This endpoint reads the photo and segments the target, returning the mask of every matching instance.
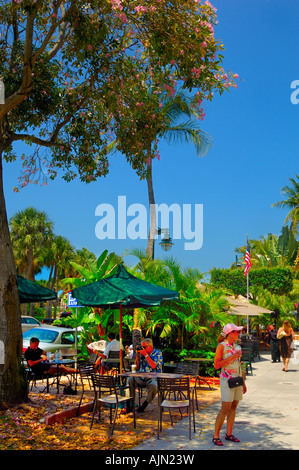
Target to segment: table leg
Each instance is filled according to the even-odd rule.
[[[56,376],[57,384],[57,394],[59,394],[59,365],[57,362],[57,372]]]

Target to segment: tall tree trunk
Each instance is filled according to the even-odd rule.
[[[149,148],[148,153],[148,162],[147,167],[148,171],[147,182],[148,193],[150,212],[150,226],[147,247],[146,252],[148,257],[151,259],[154,259],[154,246],[156,230],[156,215],[155,202],[153,185],[152,174],[152,165],[151,152]]]
[[[5,119],[0,122],[0,267],[1,265],[0,274],[0,403],[11,404],[27,401],[28,397],[28,391],[27,382],[22,367],[22,335],[20,315],[20,308],[15,265],[10,238],[6,209],[3,186],[2,152],[6,145],[4,145],[6,128],[6,120]]]

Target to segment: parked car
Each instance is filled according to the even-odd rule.
[[[40,342],[39,347],[44,351],[53,353],[57,350],[61,350],[63,354],[74,352],[75,344],[75,331],[74,329],[51,326],[45,326],[41,325],[40,327],[35,327],[30,330],[26,331],[23,335],[23,351],[26,350],[30,343],[30,339],[34,337],[38,338]]]
[[[22,333],[26,332],[26,331],[35,327],[40,326],[40,322],[38,320],[31,316],[21,316],[21,321]]]

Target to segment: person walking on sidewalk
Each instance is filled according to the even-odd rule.
[[[277,337],[277,329],[276,331],[275,325],[270,325],[267,337],[267,343],[270,344],[270,347],[272,362],[280,362],[280,356],[279,341]]]
[[[227,417],[227,425],[225,439],[234,442],[241,442],[232,434],[233,426],[235,421],[236,411],[239,401],[243,398],[243,394],[247,391],[245,380],[243,385],[231,389],[228,385],[228,379],[242,375],[244,381],[246,373],[241,372],[240,358],[242,354],[240,346],[236,345],[242,328],[230,323],[224,326],[223,330],[218,339],[218,345],[216,349],[214,363],[215,370],[221,368],[220,377],[221,403],[221,408],[216,419],[215,426],[215,430],[213,438],[213,443],[218,446],[224,446],[219,436],[223,423]]]
[[[283,361],[284,366],[282,370],[286,372],[288,371],[288,366],[289,362],[294,350],[292,346],[292,343],[295,338],[294,332],[288,320],[284,321],[283,326],[278,330],[277,335],[281,342],[280,345],[280,350]]]

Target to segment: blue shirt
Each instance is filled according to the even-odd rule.
[[[140,372],[162,372],[163,362],[162,352],[161,351],[154,348],[152,352],[149,356],[156,364],[156,368],[154,369],[150,366],[145,358],[143,360],[143,356],[140,356],[139,371]]]

